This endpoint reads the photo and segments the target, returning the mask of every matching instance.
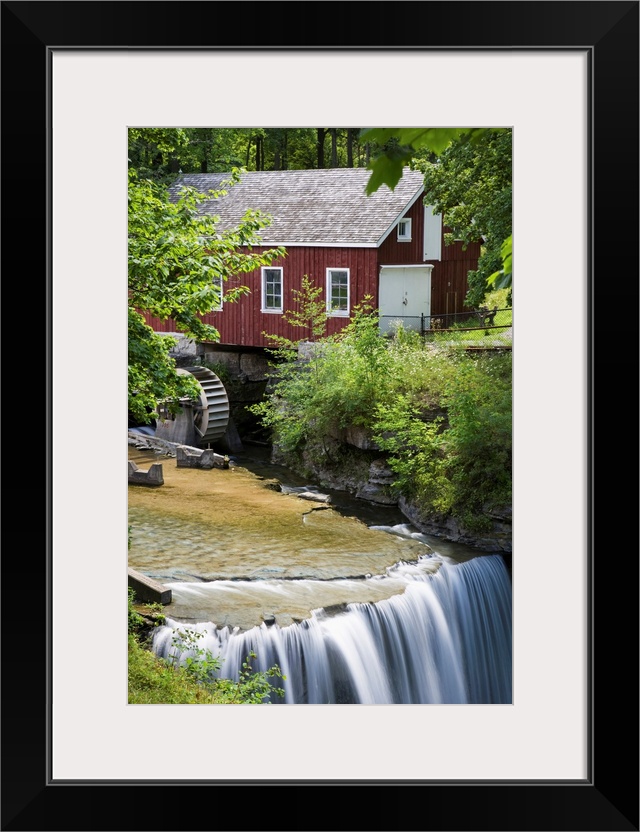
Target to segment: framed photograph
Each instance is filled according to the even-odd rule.
[[[39,356],[45,406],[37,412],[46,441],[43,545],[4,555],[3,830],[284,829],[638,831],[637,543],[622,509],[628,480],[628,362],[637,352],[638,132],[638,2],[427,2],[394,3],[166,2],[2,2],[5,206],[10,194],[25,206],[5,213],[5,287],[13,295],[9,313],[25,302],[25,286],[44,342]],[[127,129],[133,126],[311,126],[319,123],[388,126],[507,126],[513,129],[514,241],[514,361],[513,701],[506,705],[353,705],[240,708],[128,705],[123,577],[127,559],[127,491],[122,462],[126,347]],[[13,467],[25,476],[23,495],[33,493],[33,467]],[[623,317],[632,299],[631,324]]]

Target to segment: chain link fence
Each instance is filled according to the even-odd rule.
[[[426,342],[437,343],[449,346],[459,346],[466,349],[511,349],[513,333],[512,328],[512,308],[501,309],[481,307],[479,310],[435,316],[380,316],[380,327],[382,332],[392,334],[401,326],[405,329],[419,332]]]

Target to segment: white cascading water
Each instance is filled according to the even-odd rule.
[[[271,702],[290,704],[510,704],[512,700],[512,591],[510,577],[501,555],[485,555],[456,564],[444,559],[436,572],[420,570],[420,563],[396,565],[393,578],[400,576],[407,583],[403,592],[375,603],[353,603],[335,615],[317,609],[308,620],[285,627],[264,624],[246,631],[224,629],[209,623],[183,625],[170,619],[154,635],[153,652],[166,658],[177,649],[171,644],[176,630],[182,626],[203,633],[198,645],[223,660],[219,675],[237,680],[243,662],[252,650],[257,656],[253,663],[254,670],[265,670],[276,664],[286,677],[284,698],[274,696]],[[185,652],[179,657],[182,661],[191,653]]]

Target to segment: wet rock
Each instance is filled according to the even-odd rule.
[[[218,444],[221,450],[230,453],[242,453],[244,449],[243,444],[233,418],[229,418],[225,433],[222,438],[218,440]]]
[[[402,512],[421,532],[450,541],[470,546],[485,551],[493,551],[503,553],[512,553],[512,538],[511,507],[506,507],[500,511],[494,510],[491,514],[485,513],[491,522],[490,528],[485,532],[473,531],[465,527],[463,523],[451,516],[443,516],[427,511],[419,504],[401,497],[397,504]]]
[[[380,450],[379,446],[371,437],[365,429],[360,426],[350,426],[345,429],[344,436],[346,443],[362,450]]]
[[[396,497],[390,494],[387,487],[368,482],[356,492],[356,497],[376,504],[394,506],[398,502]]]
[[[331,503],[331,497],[328,495],[313,491],[306,491],[296,494],[300,499],[324,503],[326,504]]]
[[[395,481],[395,475],[384,457],[373,461],[369,467],[369,477],[367,482],[357,490],[356,497],[371,502],[383,505],[397,505],[398,500],[392,489],[393,482]]]

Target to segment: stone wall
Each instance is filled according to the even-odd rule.
[[[272,461],[287,466],[301,475],[315,478],[321,487],[346,491],[359,498],[378,505],[396,505],[405,516],[419,531],[485,551],[512,553],[512,527],[511,506],[505,507],[499,511],[487,511],[484,516],[489,522],[487,531],[479,532],[467,528],[456,518],[428,513],[420,504],[397,495],[393,488],[395,476],[388,463],[387,456],[361,428],[351,428],[340,432],[337,436],[327,437],[320,443],[309,443],[296,458],[281,453],[276,446],[272,451]]]
[[[248,411],[248,407],[263,400],[271,370],[269,362],[270,358],[265,352],[234,350],[215,348],[215,345],[202,345],[200,359],[219,376],[225,387],[229,401],[230,414],[241,441],[257,440],[266,443],[266,437],[255,416]]]

